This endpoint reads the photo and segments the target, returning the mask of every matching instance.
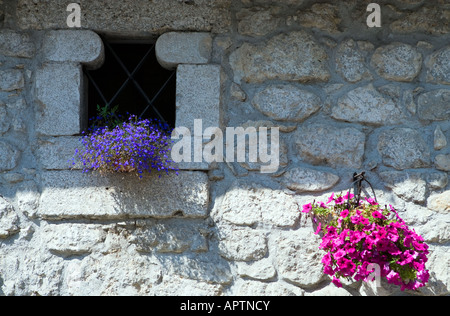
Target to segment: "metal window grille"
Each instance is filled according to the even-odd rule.
[[[156,118],[163,122],[175,126],[175,102],[176,86],[175,71],[169,71],[161,67],[156,59],[155,44],[126,44],[109,42],[103,38],[105,49],[105,64],[97,70],[85,70],[85,74],[88,80],[88,117],[96,116],[97,105],[110,107],[118,106],[121,115],[133,114],[141,118]]]

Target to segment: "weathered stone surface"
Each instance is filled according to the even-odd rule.
[[[333,4],[325,3],[317,3],[312,5],[310,9],[306,10],[302,10],[297,13],[298,20],[300,25],[304,27],[313,28],[317,28],[321,30],[326,31],[333,34],[340,33],[339,29],[339,25],[341,21],[339,13],[339,9],[337,5]]]
[[[5,91],[7,92],[22,89],[24,88],[24,82],[25,84],[24,78],[23,71],[19,69],[10,69],[8,70],[0,71],[0,91]]]
[[[82,75],[81,66],[77,66],[73,64],[58,64],[48,63],[37,70],[35,82],[35,94],[37,103],[36,116],[36,129],[38,133],[50,136],[69,136],[81,133],[81,115]]]
[[[53,225],[54,224],[44,227],[42,232],[48,249],[53,252],[59,255],[78,255],[90,253],[92,252],[94,246],[95,246],[105,240],[106,234],[100,225],[72,224],[61,224]]]
[[[230,55],[230,63],[234,72],[234,81],[238,84],[241,80],[245,82],[257,83],[269,80],[280,80],[305,82],[314,81],[328,81],[330,74],[326,64],[328,57],[326,51],[306,32],[298,31],[287,34],[277,35],[264,43],[256,45],[245,43]]]
[[[331,173],[319,171],[311,169],[301,168],[293,168],[285,173],[282,177],[281,182],[288,188],[298,193],[305,192],[317,192],[326,190],[331,188],[339,182],[340,178],[336,175]]]
[[[252,36],[262,36],[274,31],[280,26],[282,25],[283,19],[279,16],[276,15],[279,14],[279,8],[273,7],[267,9],[263,7],[252,7],[250,8],[245,8],[239,11],[236,15],[239,22],[238,25],[238,31],[240,34]]]
[[[447,190],[442,193],[438,194],[434,194],[429,197],[427,201],[427,207],[432,210],[438,212],[448,214],[450,211],[450,190]]]
[[[404,117],[402,110],[396,105],[392,99],[384,96],[375,89],[372,84],[365,87],[359,87],[349,92],[338,100],[337,104],[333,107],[331,116],[336,119],[352,122],[357,122],[376,125],[393,124],[400,123]]]
[[[399,170],[414,168],[418,168],[429,167],[431,163],[430,152],[427,144],[422,137],[419,131],[408,128],[395,128],[393,129],[382,132],[379,137],[378,150],[382,157],[385,165],[393,167]]]
[[[77,149],[81,149],[82,145],[78,136],[70,137],[72,136],[64,136],[62,137],[54,137],[39,141],[37,151],[38,158],[44,168],[50,170],[61,170],[74,168],[75,169],[82,169],[81,163],[78,161],[74,161],[75,151]],[[72,163],[75,162],[75,165]]]
[[[97,68],[101,66],[104,60],[104,47],[101,39],[95,32],[88,30],[60,30],[56,31],[49,31],[44,35],[42,50],[47,61],[83,63],[91,68]]]
[[[207,228],[203,225],[195,224],[184,219],[179,221],[167,223],[163,221],[159,221],[152,223],[140,228],[135,231],[136,239],[132,242],[136,244],[136,249],[140,252],[150,253],[154,250],[160,253],[181,253],[190,250],[196,252],[204,252],[208,250],[208,245],[206,239],[208,232]]]
[[[225,194],[221,202],[216,204],[211,215],[214,217],[220,218],[234,224],[251,226],[259,223],[282,227],[292,227],[298,217],[298,205],[293,197],[281,191],[268,188],[260,185],[235,181]]]
[[[170,32],[164,34],[158,38],[155,48],[157,60],[164,67],[168,69],[175,69],[180,64],[205,64],[209,62],[211,58],[212,48],[212,38],[209,33],[193,32],[186,33],[184,32]]]
[[[321,101],[318,96],[310,92],[298,88],[292,85],[272,85],[257,93],[252,102],[255,108],[264,114],[278,121],[294,121],[299,122],[304,120],[319,110],[321,106]]]
[[[364,79],[368,79],[372,78],[370,72],[365,64],[365,59],[368,53],[367,51],[361,48],[359,44],[352,39],[350,39],[341,43],[338,47],[336,51],[336,68],[338,73],[347,81],[352,83],[357,82]],[[365,47],[361,45],[363,48]]]
[[[418,99],[418,108],[417,113],[420,119],[427,120],[446,120],[450,119],[450,90],[443,89],[435,90],[421,94]]]
[[[440,170],[446,171],[450,171],[450,154],[446,154],[448,155],[437,155],[435,158],[435,164],[437,169]]]
[[[24,33],[19,33],[12,30],[2,29],[0,32],[0,54],[6,56],[16,57],[23,58],[29,58],[33,57],[35,50],[34,44],[31,38],[28,34]],[[0,17],[1,15],[1,8],[0,10]],[[1,7],[1,1],[0,4]]]
[[[374,67],[378,74],[387,80],[402,81],[408,82],[413,80],[420,72],[422,65],[422,55],[413,47],[407,44],[399,43],[392,43],[392,44],[377,48],[371,60],[371,66]]]
[[[21,155],[19,150],[8,143],[4,141],[0,140],[0,172],[14,169],[17,165],[19,161]]]
[[[272,260],[268,259],[264,259],[254,262],[238,262],[238,272],[240,276],[245,277],[249,277],[253,279],[260,280],[268,280],[276,276],[276,270],[273,265]]]
[[[4,239],[9,237],[19,232],[20,229],[19,224],[19,219],[12,205],[0,196],[0,239]]]
[[[217,65],[179,65],[177,72],[177,91],[176,106],[177,110],[176,115],[176,127],[187,127],[193,134],[194,130],[194,120],[201,119],[203,128],[214,127],[222,127],[221,102],[221,95],[223,84],[223,79],[221,67]]]
[[[426,194],[427,184],[424,178],[421,174],[415,173],[406,173],[394,171],[389,171],[380,173],[381,178],[385,181],[386,186],[392,189],[396,195],[403,199],[407,201],[412,201],[416,203],[421,203],[425,202],[426,198]]]
[[[405,14],[390,25],[391,31],[402,33],[421,33],[438,35],[450,33],[450,26],[448,22],[450,12],[449,8],[441,8],[444,4],[442,3],[438,5],[425,6],[416,11]]]
[[[320,124],[312,124],[304,126],[297,131],[295,135],[295,143],[300,157],[305,161],[315,165],[324,164],[334,167],[340,167],[359,168],[362,163],[364,153],[365,139],[365,134],[354,128],[338,128],[330,125]]]
[[[209,187],[207,174],[202,172],[180,172],[178,176],[174,174],[167,175],[163,174],[159,179],[157,174],[147,175],[143,179],[130,175],[113,174],[106,176],[100,176],[94,173],[83,173],[79,171],[51,171],[43,173],[41,182],[42,192],[37,216],[48,219],[86,218],[109,219],[136,218],[167,218],[178,214],[188,217],[206,217],[209,200]]]
[[[276,243],[277,247],[276,254],[276,260],[279,274],[281,278],[302,287],[310,287],[320,282],[324,277],[321,259],[323,254],[317,245],[320,244],[320,238],[314,235],[313,231],[306,228],[293,232],[285,232],[280,235]]]
[[[1,136],[6,132],[8,131],[10,127],[10,123],[8,119],[7,118],[7,113],[5,104],[0,102],[0,136]]]
[[[434,132],[434,149],[436,150],[440,150],[447,146],[447,140],[440,126],[437,126]]]
[[[219,235],[219,251],[220,255],[228,260],[239,261],[247,261],[258,260],[264,257],[268,250],[267,239],[264,233],[248,228],[225,227],[221,225]]]
[[[427,81],[435,83],[444,84],[450,84],[450,66],[448,61],[450,60],[450,46],[448,46],[434,53],[428,57],[425,64],[427,69]]]
[[[450,253],[447,246],[440,247],[433,247],[430,252],[429,259],[426,266],[430,271],[431,276],[427,287],[422,291],[427,295],[433,296],[440,295],[448,295],[450,291]]]
[[[194,2],[174,0],[158,1],[136,0],[123,0],[125,1],[103,3],[95,1],[81,3],[82,10],[81,23],[83,29],[91,29],[100,32],[108,32],[114,34],[126,34],[132,36],[140,36],[148,38],[148,34],[161,34],[168,30],[185,31],[223,32],[228,30],[231,24],[231,12],[229,8],[232,2],[231,0],[199,1]],[[17,21],[17,26],[22,29],[67,29],[66,19],[69,13],[65,12],[67,4],[61,5],[60,3],[49,1],[41,2],[37,5],[34,0],[19,0],[16,9]]]

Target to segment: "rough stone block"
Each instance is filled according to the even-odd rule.
[[[36,116],[36,129],[38,133],[50,136],[67,136],[81,133],[81,115],[82,75],[81,66],[70,64],[57,64],[49,63],[38,69],[36,73],[35,86],[35,95],[37,103]]]
[[[434,53],[426,60],[427,76],[427,81],[435,83],[444,84],[450,84],[450,63],[448,62],[450,59],[450,46],[448,46]]]
[[[97,34],[89,30],[60,30],[56,31],[50,31],[46,33],[43,41],[43,45],[42,49],[44,53],[44,57],[46,61],[66,62],[82,63],[91,67],[92,68],[97,68],[101,66],[104,60],[104,49],[102,40]]]
[[[78,255],[90,253],[95,245],[105,240],[106,234],[101,225],[70,224],[58,224],[56,225],[48,225],[43,230],[43,238],[45,239],[45,243],[49,250],[59,255]]]
[[[10,30],[4,29],[0,31],[0,55],[23,58],[29,58],[33,57],[35,50],[34,44],[31,38],[28,34],[17,33],[17,32]],[[0,14],[1,17],[1,11]]]
[[[331,173],[319,171],[311,169],[301,168],[293,168],[285,173],[282,178],[282,183],[288,188],[298,193],[303,192],[314,192],[323,191],[331,188],[339,182],[340,178],[336,175]]]
[[[287,34],[283,34],[275,36],[265,43],[257,45],[245,43],[230,55],[230,63],[234,73],[234,80],[237,84],[241,81],[253,83],[259,83],[269,80],[281,80],[307,82],[312,81],[325,82],[329,80],[330,74],[327,65],[328,56],[324,48],[319,45],[310,35],[305,32],[300,31]]]
[[[409,45],[401,43],[393,43],[386,46],[380,47],[377,49],[372,57],[371,64],[375,69],[379,75],[388,80],[411,82],[419,73],[422,66],[422,55],[413,47]]]
[[[17,165],[19,161],[21,155],[19,150],[8,143],[0,140],[0,172],[14,169]]]
[[[450,90],[444,89],[438,89],[423,94],[419,96],[418,101],[418,109],[417,113],[420,119],[427,120],[446,120],[450,119]]]
[[[333,167],[339,167],[360,168],[363,160],[365,143],[365,134],[356,129],[351,127],[345,128],[338,128],[333,126],[322,124],[314,124],[305,126],[298,130],[295,136],[295,142],[301,158],[310,163],[315,165],[326,164]]]
[[[48,138],[44,140],[40,140],[38,144],[37,153],[39,160],[44,168],[50,170],[61,170],[74,168],[81,169],[80,163],[72,164],[72,160],[75,154],[75,149],[83,147],[78,137],[62,136],[64,137],[56,137]]]
[[[177,93],[176,107],[177,111],[176,116],[176,127],[187,127],[193,134],[194,130],[194,119],[201,119],[203,129],[210,127],[221,127],[221,99],[223,83],[223,74],[220,66],[216,65],[179,65],[177,73],[177,82],[176,95]]]
[[[371,84],[365,87],[359,87],[349,92],[338,100],[337,104],[333,107],[331,116],[336,119],[339,120],[379,125],[400,123],[405,117],[401,110],[392,99],[384,96],[379,92]]]
[[[292,85],[272,85],[257,93],[252,102],[254,107],[264,114],[278,121],[295,121],[299,122],[304,120],[319,110],[321,106],[321,101],[318,96],[305,90],[299,89]]]
[[[170,32],[164,34],[158,38],[155,48],[157,59],[162,66],[168,69],[175,69],[180,64],[205,64],[210,61],[212,50],[212,39],[210,33],[194,33]]]
[[[0,91],[5,91],[7,92],[16,90],[23,89],[25,83],[24,78],[23,71],[19,69],[8,69],[10,70],[0,71]]]
[[[83,218],[106,219],[145,218],[166,218],[181,215],[186,217],[201,218],[207,215],[209,199],[209,186],[207,174],[202,172],[180,172],[178,176],[173,173],[169,175],[163,174],[160,179],[156,173],[147,175],[141,180],[137,176],[126,174],[114,174],[102,176],[95,173],[84,173],[80,171],[50,171],[42,174],[41,188],[42,192],[37,216],[47,219],[70,219]]]
[[[391,166],[399,170],[414,168],[430,167],[431,163],[430,152],[428,145],[422,137],[419,131],[408,128],[395,128],[383,132],[379,137],[378,150],[383,159],[383,163],[388,166]]]

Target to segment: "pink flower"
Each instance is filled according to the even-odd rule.
[[[344,195],[343,198],[347,200],[351,199],[355,196],[354,195],[350,193],[349,195],[349,192],[346,192],[348,193]],[[349,197],[350,194],[350,199]]]
[[[308,213],[310,212],[312,208],[312,204],[310,203],[308,204],[303,205],[303,209],[302,212],[304,213]]]
[[[320,221],[316,230],[315,235],[318,235],[321,230],[321,223]]]
[[[344,203],[344,198],[342,197],[338,197],[335,201],[336,205],[339,205]]]
[[[328,204],[334,200],[334,193],[332,193],[332,194],[328,199],[327,204]]]
[[[342,283],[341,282],[338,278],[334,277],[333,278],[332,283],[339,288],[343,287],[342,286]]]
[[[374,198],[365,198],[365,199],[369,204],[374,205],[378,205],[378,204],[375,200]]]
[[[372,214],[372,217],[378,219],[384,219],[384,217],[380,212],[376,211],[375,210]]]
[[[343,210],[340,214],[340,215],[342,218],[346,218],[349,214],[349,213],[348,209]]]

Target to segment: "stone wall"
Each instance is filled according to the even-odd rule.
[[[368,1],[257,0],[131,1],[82,1],[82,28],[66,30],[67,8],[58,1],[0,0],[0,295],[397,295],[400,289],[384,284],[382,288],[356,282],[337,289],[322,272],[319,242],[309,222],[299,216],[298,205],[349,189],[353,172],[365,170],[381,204],[390,203],[401,211],[401,216],[425,238],[431,249],[428,265],[431,275],[429,286],[414,295],[448,295],[450,291],[450,187],[447,180],[450,167],[450,6],[446,0],[381,0],[382,27],[370,29],[366,24]],[[204,119],[205,126],[280,127],[280,167],[275,173],[261,174],[259,162],[239,162],[181,165],[180,176],[135,178],[121,175],[102,177],[72,169],[69,162],[84,123],[82,67],[99,67],[103,59],[103,45],[97,34],[136,39],[158,39],[158,58],[163,66],[177,69],[177,126],[191,126],[193,119]]]

